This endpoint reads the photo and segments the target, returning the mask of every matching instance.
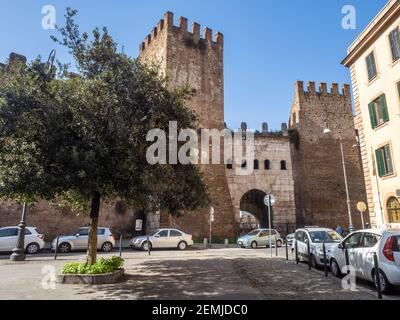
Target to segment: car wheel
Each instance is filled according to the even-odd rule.
[[[277,240],[276,243],[277,247],[282,247],[282,241],[281,240]]]
[[[67,253],[71,252],[71,245],[69,243],[63,242],[65,243],[61,243],[58,247],[58,252],[63,253]]]
[[[178,249],[180,250],[184,250],[188,247],[187,246],[186,242],[182,241],[178,244]]]
[[[29,254],[35,254],[39,252],[40,248],[40,246],[36,243],[31,243],[26,246],[26,252]]]
[[[331,270],[333,274],[337,277],[341,277],[342,274],[339,266],[336,260],[334,259],[332,259],[330,265]]]
[[[258,245],[256,241],[253,241],[251,244],[251,248],[254,249],[256,249]]]
[[[317,269],[318,267],[317,261],[314,255],[311,255],[311,264],[312,268]]]
[[[152,247],[151,243],[150,243],[146,241],[147,242],[144,242],[141,246],[142,250],[147,251],[150,249],[150,251]]]
[[[104,252],[110,252],[113,248],[113,247],[112,243],[108,242],[106,242],[101,246],[101,250]]]
[[[388,280],[385,274],[382,270],[379,270],[380,283],[381,289],[382,294],[390,294],[392,291],[393,287],[391,283]],[[376,289],[378,286],[376,282],[376,279],[375,272],[373,272],[373,275],[374,285]]]

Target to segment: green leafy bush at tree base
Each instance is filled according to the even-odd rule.
[[[124,260],[120,257],[113,256],[109,259],[101,258],[93,265],[89,265],[85,263],[78,263],[76,262],[65,264],[62,270],[62,274],[99,274],[110,273],[119,269],[123,266]]]

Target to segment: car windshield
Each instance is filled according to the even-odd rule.
[[[257,234],[261,231],[259,230],[254,230],[252,231],[246,235],[250,236],[254,236],[259,235]]]
[[[314,231],[310,232],[310,235],[312,242],[316,243],[320,243],[324,242],[327,243],[331,243],[340,242],[342,238],[341,237],[338,233],[332,230],[333,231]]]

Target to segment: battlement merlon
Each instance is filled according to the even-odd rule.
[[[157,25],[139,46],[139,51],[140,53],[150,46],[153,40],[157,38],[162,32],[172,32],[176,30],[180,33],[185,36],[189,36],[196,42],[200,41],[200,39],[204,40],[210,43],[212,47],[223,47],[224,40],[223,38],[223,34],[217,31],[213,39],[212,29],[205,27],[204,30],[204,38],[201,37],[200,32],[200,24],[193,22],[191,31],[188,31],[188,19],[184,17],[180,17],[178,21],[178,26],[174,26],[174,15],[171,11],[164,14],[164,18],[159,21]]]
[[[328,87],[327,83],[321,82],[319,85],[319,91],[316,90],[316,83],[310,80],[307,85],[307,90],[304,89],[304,81],[295,81],[295,98],[299,98],[306,95],[321,95],[328,96],[333,95],[338,96],[342,96],[346,98],[351,98],[351,92],[349,84],[343,84],[341,88],[341,92],[339,92],[339,84],[335,83],[330,84],[330,89],[328,93]]]

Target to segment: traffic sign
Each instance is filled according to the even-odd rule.
[[[272,207],[276,202],[276,201],[275,197],[271,194],[264,196],[264,204],[267,206],[271,205]]]
[[[362,201],[357,203],[357,207],[358,211],[362,212],[362,213],[366,212],[367,208],[367,205],[363,202]]]

